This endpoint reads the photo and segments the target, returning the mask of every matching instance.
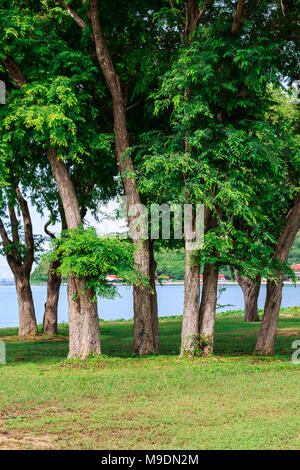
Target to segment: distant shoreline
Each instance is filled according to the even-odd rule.
[[[168,285],[173,286],[180,285],[184,285],[184,281],[164,281],[160,282],[156,282],[156,285],[164,285],[164,286]],[[227,280],[223,280],[218,282],[218,285],[240,285],[235,281]],[[300,281],[296,281],[296,283],[295,283],[291,281],[284,281],[284,285],[300,285]],[[48,282],[33,282],[29,283],[33,286],[36,285],[40,286],[45,285],[46,287],[47,283]],[[13,286],[16,284],[11,282],[12,283],[0,283],[0,286]],[[110,284],[123,286],[128,284],[118,282],[110,282]],[[264,285],[268,282],[266,280],[262,280],[261,284]],[[68,284],[66,283],[65,283],[60,284],[65,286]],[[203,284],[202,279],[200,282],[201,286]]]

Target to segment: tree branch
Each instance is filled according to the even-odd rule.
[[[179,19],[178,16],[177,11],[172,0],[169,0],[170,8],[171,6],[172,14],[173,14],[175,18]],[[183,32],[181,28],[179,28],[179,32],[182,39],[184,36]],[[184,28],[184,23],[183,25],[183,30]]]
[[[9,206],[9,214],[11,222],[12,231],[13,243],[18,243],[19,241],[19,233],[18,228],[19,230],[19,224],[16,215],[14,206]]]
[[[52,222],[53,221],[49,220],[48,221],[44,226],[44,230],[45,232],[50,238],[55,239],[56,239],[56,237],[49,229],[48,231],[48,226],[52,224]]]
[[[25,237],[25,245],[28,249],[28,254],[24,263],[25,268],[31,268],[34,258],[34,241],[32,225],[30,213],[28,207],[27,201],[23,197],[18,186],[16,189],[16,193],[19,204],[20,205],[23,218],[24,231]]]
[[[293,205],[286,217],[286,222],[282,232],[278,240],[274,256],[275,259],[279,259],[286,262],[288,257],[290,248],[298,231],[300,227],[300,192],[298,192]]]
[[[0,219],[0,234],[4,247],[6,247],[13,243],[12,242],[9,238],[6,231],[5,227],[1,218]]]
[[[133,108],[137,106],[142,102],[142,98],[139,99],[139,100],[134,103],[130,105],[126,108],[126,112]]]
[[[285,17],[285,8],[283,4],[283,0],[280,0],[281,4],[282,15],[283,14]]]
[[[198,26],[209,4],[213,2],[213,0],[205,0],[200,11],[197,4],[197,0],[187,0],[186,5],[186,11],[185,32],[185,36],[190,44],[191,40],[191,36]]]
[[[0,61],[5,68],[6,68],[10,75],[12,79],[15,83],[18,88],[20,88],[24,85],[26,84],[26,80],[17,64],[8,56],[4,59],[0,59]]]
[[[209,5],[209,4],[213,2],[213,0],[206,0],[203,5],[202,9],[200,10],[199,11],[197,21],[198,23],[198,25],[203,16],[206,10]]]
[[[70,6],[65,4],[62,0],[57,0],[61,7],[65,9],[74,20],[81,28],[85,30],[87,26],[85,22]]]
[[[17,271],[21,266],[20,258],[17,252],[8,252],[6,255],[7,261],[14,275],[15,275]],[[7,247],[13,243],[9,238],[3,223],[2,219],[0,217],[0,234],[3,244],[4,247]]]
[[[122,93],[120,80],[114,68],[103,34],[100,25],[99,19],[98,0],[90,0],[89,4],[90,12],[90,17],[92,25],[96,51],[97,56],[99,63],[111,92],[113,100],[117,95],[124,102],[123,94]]]
[[[231,30],[233,34],[237,34],[239,31],[241,27],[244,17],[244,0],[238,0],[237,5],[236,11]]]

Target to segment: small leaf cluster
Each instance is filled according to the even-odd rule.
[[[53,245],[53,250],[51,255],[52,259],[61,259],[62,263],[57,272],[63,277],[67,277],[72,275],[78,278],[86,280],[86,287],[95,291],[100,297],[107,298],[112,298],[117,294],[117,290],[115,286],[109,283],[106,279],[107,274],[117,275],[125,283],[142,285],[144,281],[138,271],[138,267],[134,265],[134,261],[133,257],[134,249],[133,244],[129,241],[121,239],[117,237],[105,236],[98,236],[95,229],[86,229],[80,227],[75,229],[65,230],[58,239],[52,241]]]

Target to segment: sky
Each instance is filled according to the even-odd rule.
[[[114,232],[122,232],[127,228],[124,219],[114,220],[114,214],[118,206],[117,200],[113,200],[105,205],[99,206],[99,214],[100,222],[97,222],[93,216],[89,212],[86,217],[86,224],[97,228],[98,233],[106,234]],[[49,214],[46,210],[43,218],[30,203],[30,201],[28,201],[29,208],[32,220],[34,234],[40,234],[45,235],[44,230],[44,226],[48,219]],[[13,275],[4,256],[0,255],[0,279],[13,279]],[[48,228],[53,232],[58,234],[60,230],[60,224],[57,224]],[[36,265],[32,268],[34,269]]]

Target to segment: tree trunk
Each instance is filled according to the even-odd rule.
[[[89,5],[89,15],[92,25],[95,48],[99,64],[104,76],[112,97],[112,107],[114,123],[114,129],[116,153],[117,160],[123,183],[127,200],[128,221],[131,222],[130,209],[133,205],[141,205],[141,199],[137,189],[136,180],[132,177],[127,177],[127,172],[134,173],[134,166],[130,155],[126,153],[129,146],[129,137],[127,128],[126,109],[126,103],[123,96],[120,78],[116,72],[104,37],[99,22],[98,0],[90,0]],[[133,286],[134,306],[134,352],[140,355],[144,355],[158,352],[158,331],[157,308],[156,311],[153,301],[153,295],[148,287]],[[138,237],[132,240],[135,246],[134,261],[143,276],[151,283],[150,276],[151,268],[150,264],[149,241]],[[155,291],[155,283],[153,288]]]
[[[43,334],[53,335],[57,334],[57,327],[58,305],[60,291],[61,281],[61,277],[57,273],[58,268],[61,266],[61,259],[56,260],[51,260],[48,273],[47,292],[47,297],[43,321]],[[48,228],[51,223],[51,219],[45,224],[44,229],[45,233],[52,239],[56,239],[56,236]],[[62,230],[65,230],[67,228],[66,224],[65,217],[62,206],[60,204],[60,214],[62,222]]]
[[[200,354],[199,329],[199,313],[200,291],[200,265],[197,259],[200,250],[190,250],[190,240],[187,239],[187,235],[185,232],[185,267],[184,290],[184,304],[182,325],[181,338],[181,349],[180,356],[186,355],[192,357]],[[193,35],[205,11],[206,5],[204,4],[202,10],[199,10],[196,0],[187,0],[185,4],[184,38],[186,46],[189,46],[193,39]],[[185,144],[185,153],[191,153],[191,146],[188,138],[188,134],[186,131]],[[188,103],[190,90],[186,89],[184,92],[186,104]]]
[[[8,205],[11,226],[12,240],[9,238],[0,216],[0,234],[2,239],[3,245],[7,250],[7,261],[14,275],[18,299],[19,313],[19,334],[20,336],[37,334],[37,325],[33,300],[30,282],[30,275],[34,258],[34,240],[30,213],[28,207],[26,200],[24,199],[18,186],[14,189],[21,210],[23,222],[26,252],[26,256],[22,257],[15,247],[18,246],[20,240],[19,233],[19,225],[14,205]]]
[[[95,301],[95,292],[92,290],[85,287],[88,279],[80,279],[70,276],[68,282],[69,321],[69,351],[68,358],[72,358],[77,357],[83,359],[87,358],[91,354],[101,354],[99,322],[97,307],[97,302]]]
[[[207,356],[213,353],[214,343],[214,338],[215,320],[217,297],[218,275],[218,269],[216,266],[209,264],[205,264],[203,276],[203,283],[201,301],[199,313],[200,331],[200,348],[204,356]]]
[[[186,244],[190,242],[186,242],[185,259],[184,297],[184,304],[181,337],[181,351],[180,355],[183,356],[187,355],[193,357],[199,353],[199,311],[200,289],[200,265],[197,259],[199,252],[198,250],[190,250]]]
[[[273,355],[274,344],[281,303],[283,280],[284,274],[277,270],[277,282],[268,280],[267,285],[267,292],[264,309],[264,313],[259,332],[257,342],[255,348],[255,353],[263,355]],[[280,237],[279,238],[275,250],[274,259],[285,263],[287,261],[289,253],[300,227],[300,191],[296,198],[293,206],[286,217],[286,222]]]
[[[258,298],[260,290],[261,280],[261,276],[258,274],[255,279],[252,279],[247,276],[243,276],[239,274],[237,270],[235,270],[235,278],[241,288],[243,292],[244,300],[244,316],[245,322],[257,322],[260,320],[258,314]]]
[[[158,326],[157,305],[155,281],[153,283],[153,264],[151,265],[149,240],[140,241],[140,245],[136,243],[135,262],[137,265],[140,272],[149,280],[150,288],[146,286],[142,287],[138,286],[133,286],[134,314],[134,353],[138,353],[140,356],[150,354],[154,354],[158,353]]]
[[[56,271],[60,266],[62,261],[58,260],[52,260],[50,264],[48,275],[47,288],[47,297],[43,321],[43,334],[50,335],[57,335],[57,320],[58,304],[61,282],[61,276],[57,275]]]
[[[255,349],[258,354],[265,355],[272,355],[273,353],[274,343],[277,327],[282,296],[283,276],[282,273],[278,275],[278,281],[276,282],[269,280],[267,282],[267,291],[264,309],[264,314],[259,333]]]
[[[19,310],[19,336],[35,335],[37,332],[37,325],[34,305],[30,283],[29,278],[31,274],[27,275],[23,272],[22,268],[19,273],[14,273],[15,280],[18,300]]]
[[[68,305],[69,327],[69,351],[68,358],[77,357],[82,359],[86,358],[89,354],[100,354],[100,333],[96,299],[94,291],[90,290],[85,287],[87,279],[80,279],[70,276],[68,282]],[[62,161],[57,159],[56,150],[51,147],[48,150],[48,157],[51,168],[56,181],[63,206],[68,229],[75,228],[82,224],[77,197],[70,176],[66,167]]]
[[[154,352],[158,354],[159,348],[159,336],[158,332],[159,328],[158,321],[158,304],[157,300],[156,281],[156,273],[157,263],[154,254],[154,241],[150,239],[149,243],[150,263],[150,284],[152,292],[151,293],[151,301],[152,321],[152,325],[154,345]]]

